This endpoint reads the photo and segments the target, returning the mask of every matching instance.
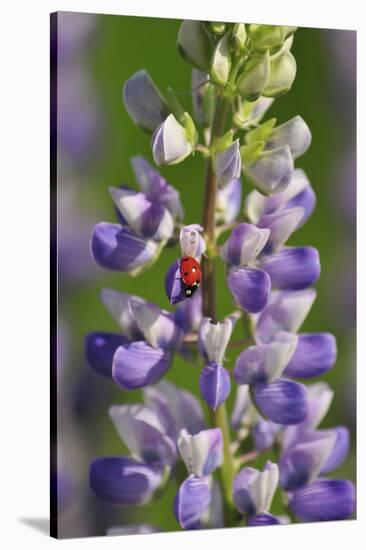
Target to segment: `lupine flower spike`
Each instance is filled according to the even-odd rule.
[[[335,393],[327,383],[313,380],[336,366],[338,344],[330,332],[312,332],[301,329],[318,296],[314,287],[321,273],[319,253],[313,246],[287,243],[310,218],[316,204],[316,194],[305,172],[294,164],[309,149],[312,138],[310,128],[299,114],[287,121],[265,117],[269,107],[274,113],[275,99],[290,90],[298,68],[291,49],[297,27],[217,22],[182,21],[177,38],[178,52],[192,68],[192,115],[184,109],[171,89],[166,95],[145,69],[137,69],[123,86],[123,103],[132,121],[151,135],[151,161],[137,155],[130,159],[138,189],[110,181],[109,192],[115,207],[116,220],[97,223],[91,236],[90,253],[101,268],[141,277],[169,249],[172,262],[161,282],[166,295],[158,304],[124,291],[104,287],[99,298],[116,323],[116,332],[94,330],[85,337],[86,358],[94,372],[116,384],[121,391],[120,404],[109,407],[109,416],[126,450],[122,455],[97,457],[90,465],[90,486],[97,498],[118,506],[152,506],[173,477],[179,487],[171,504],[179,529],[196,529],[206,527],[276,525],[297,521],[322,521],[351,518],[355,508],[355,488],[351,481],[331,476],[347,457],[351,436],[347,426],[321,427]],[[203,154],[206,164],[204,189],[197,174],[192,173],[195,200],[203,204],[203,222],[190,219],[189,204],[184,211],[179,192],[174,186],[174,168],[169,168],[169,184],[156,167],[181,163],[194,154]],[[178,352],[185,362],[203,361],[196,390],[192,393],[164,379]],[[109,526],[108,534],[155,532],[161,529],[146,517],[143,524]],[[219,290],[224,298],[217,313],[214,300]],[[235,399],[230,416],[226,410],[230,392]],[[178,375],[181,382],[192,373],[188,366]],[[267,450],[274,461],[256,461]],[[123,402],[127,391],[131,393],[134,404]],[[210,422],[206,422],[202,404],[208,407]],[[135,389],[142,389],[143,403],[139,402]],[[123,278],[115,283],[123,289]]]

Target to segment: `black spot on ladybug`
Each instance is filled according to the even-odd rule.
[[[184,272],[184,276],[186,277],[190,274],[188,272]]]

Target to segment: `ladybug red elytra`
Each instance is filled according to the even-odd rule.
[[[201,266],[194,257],[188,256],[184,256],[181,260],[180,265],[180,269],[181,279],[183,283],[185,290],[185,297],[191,297],[198,288],[200,284],[201,278]]]

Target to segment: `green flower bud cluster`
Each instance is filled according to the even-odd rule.
[[[179,30],[177,43],[179,51],[185,60],[200,70],[208,72],[213,83],[224,86],[228,84],[232,69],[235,63],[237,70],[237,77],[235,82],[230,84],[232,94],[238,94],[240,98],[253,102],[261,96],[270,97],[277,97],[287,92],[291,87],[296,74],[296,63],[295,59],[290,51],[296,27],[237,23],[233,24],[214,22],[184,21]]]

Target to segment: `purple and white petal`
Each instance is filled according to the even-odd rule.
[[[172,236],[174,228],[174,223],[170,212],[159,202],[150,200],[145,193],[137,192],[131,193],[131,191],[119,188],[110,187],[109,190],[115,204],[131,229],[143,237],[152,239],[156,241],[167,240]]]
[[[285,375],[296,378],[309,378],[322,375],[334,366],[337,356],[337,346],[335,337],[329,333],[304,333],[299,335],[298,343],[295,352],[285,370]]]
[[[200,352],[204,358],[211,362],[221,365],[223,363],[225,352],[233,330],[233,321],[230,317],[226,317],[223,322],[212,323],[210,318],[203,318],[200,326],[198,338],[198,345]]]
[[[182,256],[189,256],[193,257],[200,262],[202,254],[204,254],[206,250],[206,244],[201,234],[204,229],[198,224],[190,224],[182,228],[180,232],[180,243]]]
[[[136,322],[139,328],[147,341],[151,346],[156,348],[171,349],[179,348],[181,346],[184,334],[175,322],[172,314],[162,310],[153,304],[145,303],[131,299],[130,306]]]
[[[165,279],[165,291],[170,303],[174,305],[187,299],[184,286],[182,282],[180,271],[180,264],[179,260],[175,260],[170,266],[166,274]]]
[[[240,178],[235,178],[228,183],[223,189],[218,189],[216,204],[216,220],[225,224],[230,224],[235,221],[240,211],[242,198],[242,186]]]
[[[330,430],[324,431],[305,431],[292,446],[283,453],[279,461],[280,475],[280,483],[282,488],[287,491],[292,491],[315,481],[330,456],[336,440],[336,434]]]
[[[227,280],[229,288],[237,304],[246,311],[250,313],[257,313],[263,310],[267,304],[270,296],[271,286],[271,282],[269,276],[265,271],[252,267],[241,267],[241,268],[230,270]]]
[[[309,485],[295,491],[290,495],[289,504],[291,509],[300,520],[305,521],[333,521],[346,519],[351,516],[355,508],[356,497],[354,484],[350,481],[341,479],[320,479]]]
[[[152,240],[147,240],[139,236],[126,227],[116,224],[102,222],[97,224],[94,228],[91,239],[91,253],[96,262],[103,268],[116,271],[131,272],[150,262],[154,257],[158,250],[158,246],[156,242]]]
[[[249,390],[250,389],[248,385],[242,385],[237,388],[236,392],[236,396],[230,420],[231,425],[234,430],[237,431],[240,429],[241,425],[246,418],[247,414],[250,410],[252,406],[250,399]]]
[[[275,423],[287,425],[297,424],[304,420],[308,409],[308,404],[306,386],[293,381],[283,379],[279,379],[270,384],[262,384],[254,386],[254,396],[256,404],[263,414]]]
[[[88,333],[85,339],[85,355],[90,366],[99,374],[108,378],[111,378],[112,374],[112,365],[114,353],[118,347],[129,343],[128,337],[118,334],[99,332]]]
[[[334,470],[340,466],[346,458],[348,454],[350,446],[350,434],[348,428],[343,426],[339,426],[328,431],[334,432],[336,437],[334,446],[329,457],[327,461],[321,470],[321,474],[326,474]]]
[[[330,388],[328,384],[323,382],[307,385],[308,399],[308,411],[303,421],[296,425],[286,427],[282,433],[282,447],[284,451],[295,443],[301,437],[305,430],[317,428],[320,423],[325,416],[329,408],[335,392]]]
[[[263,96],[258,98],[254,103],[253,101],[253,107],[250,112],[249,116],[249,120],[255,122],[259,122],[270,107],[272,104],[274,100],[274,98],[268,98]]]
[[[280,520],[276,517],[268,513],[260,513],[249,517],[247,523],[248,526],[260,526],[273,525],[277,525],[281,524]]]
[[[169,113],[169,109],[165,100],[157,88],[146,70],[142,69],[133,74],[124,84],[123,93],[123,97],[126,110],[134,122],[139,126],[148,131],[152,132],[165,120]]]
[[[253,225],[245,223],[241,223],[233,230],[229,238],[222,247],[220,254],[224,261],[236,266],[244,266],[256,259],[266,244],[270,235],[270,229],[260,229]]]
[[[199,381],[200,392],[203,398],[214,411],[226,400],[230,393],[231,385],[229,372],[221,366],[215,363],[209,363],[202,369]]]
[[[258,343],[268,343],[274,339],[277,333],[281,331],[292,332],[297,332],[308,314],[316,298],[316,291],[312,288],[299,291],[272,291],[270,299],[267,305],[256,319],[255,338]]]
[[[256,469],[249,467],[244,468],[235,476],[233,484],[233,497],[236,508],[242,513],[251,516],[259,513],[268,512],[270,508],[274,494],[278,485],[279,473],[277,465],[268,460],[262,472]]]
[[[151,200],[156,201],[164,205],[170,212],[174,219],[183,219],[184,213],[180,198],[179,193],[173,186],[169,185],[165,178],[156,170],[141,156],[136,156],[131,158],[131,164],[135,177],[139,184],[141,189],[147,196]]]
[[[160,348],[154,348],[142,341],[129,344],[119,347],[116,351],[113,359],[112,374],[113,379],[122,389],[131,390],[144,387],[148,385],[156,383],[165,373],[169,369],[171,360],[171,354],[167,351]]]
[[[277,433],[279,430],[279,426],[270,421],[264,419],[258,415],[258,421],[253,427],[251,431],[255,444],[255,449],[259,451],[263,450],[268,449],[273,446]]]
[[[307,386],[308,390],[309,406],[308,413],[305,419],[304,426],[314,428],[318,427],[328,411],[331,403],[334,396],[334,392],[326,382],[318,382]]]
[[[268,273],[271,279],[272,287],[285,290],[301,290],[310,286],[316,282],[320,275],[320,262],[318,250],[310,246],[305,247],[283,247],[280,251],[260,257],[259,266]]]
[[[289,333],[278,333],[276,341],[266,344],[248,347],[239,355],[236,361],[233,373],[235,381],[239,384],[246,384],[269,383],[280,377],[295,351],[298,339],[297,335]]]
[[[201,478],[190,475],[181,485],[174,499],[174,513],[177,520],[183,529],[194,529],[200,527],[200,520],[207,510],[209,506],[211,497],[211,491],[209,486],[209,482],[207,478]]]
[[[253,183],[258,190],[265,195],[270,195],[282,192],[289,185],[293,172],[294,166],[290,148],[287,144],[286,146],[268,151],[263,151],[259,159],[247,165],[244,158],[244,171],[247,176]]]
[[[132,299],[141,303],[148,303],[142,298],[137,296],[107,288],[103,288],[101,292],[100,297],[103,304],[111,315],[121,328],[124,334],[131,340],[143,340],[143,335],[136,322],[131,310],[129,303],[131,299]]]
[[[114,505],[125,506],[133,506],[145,504],[151,500],[154,492],[159,486],[162,480],[163,472],[163,468],[158,466],[148,466],[128,457],[102,457],[94,460],[90,466],[89,479],[91,488],[96,496]]]
[[[248,194],[245,202],[244,211],[248,218],[253,223],[258,223],[260,219],[264,214],[268,214],[287,209],[295,208],[299,207],[303,208],[303,216],[299,223],[298,227],[302,226],[313,212],[316,202],[316,196],[305,173],[302,169],[296,168],[294,172],[288,187],[282,192],[267,198],[255,190]]]
[[[177,436],[181,429],[185,428],[193,436],[205,428],[205,422],[203,412],[200,403],[196,397],[188,391],[178,389],[177,387],[165,380],[161,380],[157,385],[144,388],[144,400],[147,406],[156,412],[165,428],[166,431],[176,440]]]
[[[202,318],[202,295],[199,288],[190,299],[185,300],[177,305],[174,315],[174,319],[176,324],[185,332],[191,332],[189,331],[198,332]]]
[[[266,142],[265,149],[276,149],[288,145],[290,148],[292,156],[294,160],[306,152],[310,145],[312,137],[308,126],[301,116],[298,115],[275,128]]]
[[[258,227],[262,228],[266,228],[270,230],[270,234],[264,252],[269,253],[281,247],[298,227],[303,216],[304,212],[302,208],[293,208],[274,212],[270,214],[266,214],[262,216],[258,223]]]
[[[110,407],[109,414],[120,437],[130,452],[133,457],[149,465],[173,465],[176,459],[176,449],[175,442],[166,434],[164,426],[155,412],[142,404],[137,404],[133,405],[117,405]]]
[[[201,431],[194,435],[189,434],[185,428],[181,430],[178,437],[177,444],[179,452],[190,474],[200,477],[204,477],[210,474],[223,463],[223,442],[221,430],[216,428]]]
[[[215,171],[219,186],[223,188],[234,179],[240,177],[241,169],[241,160],[239,139],[236,139],[228,148],[217,153],[215,159]]]
[[[158,127],[153,134],[151,142],[154,161],[155,161],[157,165],[174,164],[179,163],[192,153],[193,149],[191,144],[187,139],[185,130],[181,124],[176,119],[172,113]]]

